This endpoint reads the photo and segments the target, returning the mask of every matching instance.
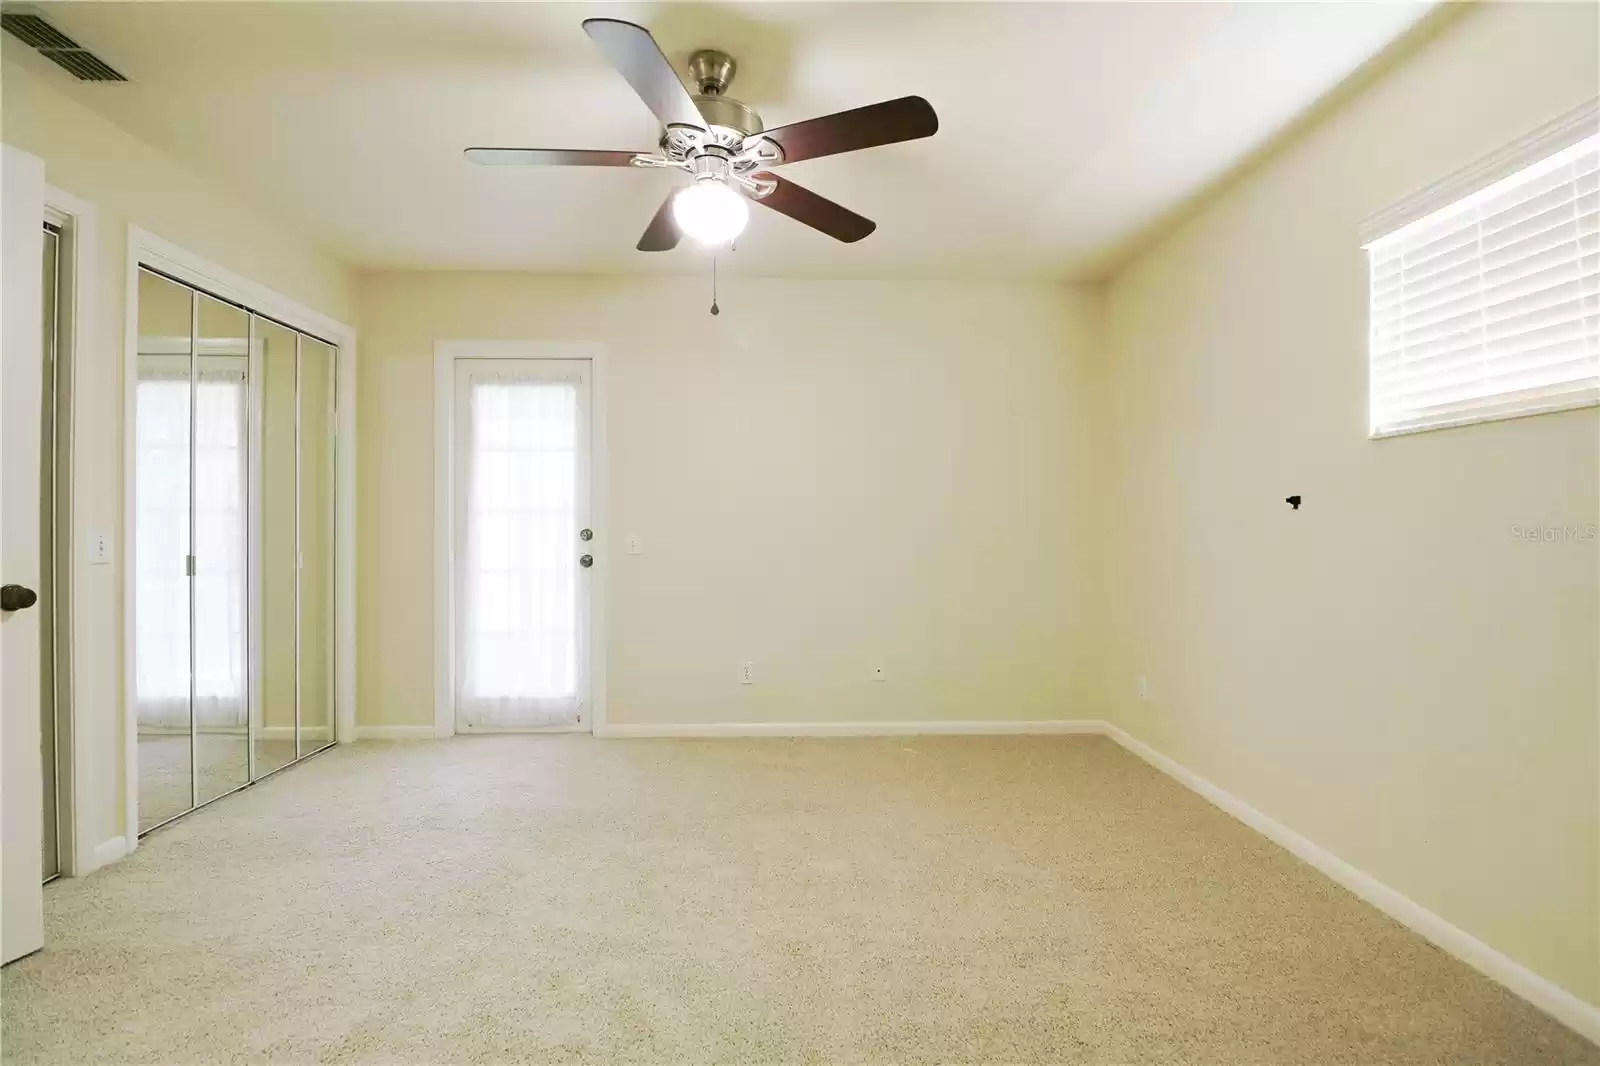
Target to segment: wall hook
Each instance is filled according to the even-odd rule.
[[[1299,510],[1302,500],[1302,498],[1299,494],[1286,497],[1285,500],[1295,510]]]

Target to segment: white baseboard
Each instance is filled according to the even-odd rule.
[[[1456,926],[1141,741],[1114,724],[1104,723],[1104,733],[1128,750],[1279,845],[1370,904],[1590,1040],[1600,1044],[1600,1009],[1539,975]]]
[[[93,864],[90,869],[82,872],[86,874],[123,858],[128,852],[126,838],[122,836],[117,836],[101,843],[93,849],[92,858]]]
[[[356,728],[356,740],[396,739],[415,740],[436,739],[435,727],[431,724],[423,725],[364,725],[358,724]]]
[[[1098,734],[1104,732],[1104,723],[1094,720],[1007,720],[999,721],[918,721],[798,722],[747,722],[668,724],[609,723],[600,735],[609,738],[828,737],[866,737],[930,735]]]
[[[295,728],[292,724],[285,726],[263,726],[257,730],[257,736],[263,740],[287,740],[291,741],[295,739]],[[300,732],[301,738],[312,742],[332,740],[331,726],[323,725],[321,726],[302,726]]]
[[[264,740],[294,740],[296,728],[292,725],[262,726],[255,732],[258,738]],[[213,735],[246,736],[248,732],[246,726],[209,726],[202,724],[195,732],[203,736]],[[190,730],[186,728],[141,726],[137,734],[142,737],[152,736],[161,737],[190,735]],[[331,739],[331,727],[326,725],[301,727],[301,736],[312,741]]]

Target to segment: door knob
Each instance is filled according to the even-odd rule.
[[[11,612],[23,610],[34,606],[38,599],[36,591],[24,586],[12,584],[0,586],[0,611]]]
[[[585,554],[580,557],[579,562],[580,566],[587,568],[591,567],[593,563],[593,557],[589,554]]]
[[[580,539],[586,542],[591,540],[593,537],[593,533],[591,529],[585,528],[580,531]]]

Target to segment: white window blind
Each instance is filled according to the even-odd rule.
[[[1370,275],[1370,395],[1372,435],[1379,436],[1600,403],[1600,135],[1593,135],[1368,244]]]

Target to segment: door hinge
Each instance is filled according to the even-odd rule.
[[[196,574],[196,556],[191,554],[185,556],[185,572],[187,577],[194,577]]]

